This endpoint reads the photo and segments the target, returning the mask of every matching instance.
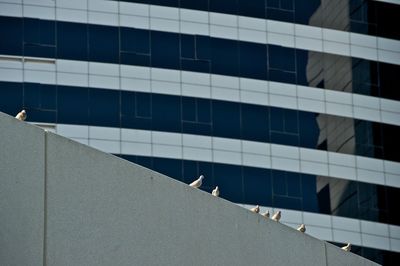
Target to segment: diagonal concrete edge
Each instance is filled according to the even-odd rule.
[[[10,183],[7,189],[1,189],[2,205],[11,204],[11,209],[24,206],[21,202],[36,202],[42,208],[27,210],[27,215],[43,217],[37,221],[38,226],[25,225],[29,228],[37,228],[42,237],[31,244],[44,243],[44,247],[32,253],[38,263],[31,263],[29,256],[20,260],[32,265],[80,265],[264,265],[340,265],[336,261],[346,265],[376,265],[371,262],[354,254],[345,252],[329,244],[253,213],[230,202],[216,197],[158,173],[52,133],[47,133],[44,141],[44,134],[37,128],[0,113],[0,125],[9,133],[0,135],[1,141],[12,132],[18,131],[19,138],[12,138],[7,140],[8,151],[1,151],[2,164],[8,165],[0,171],[1,183],[5,180]],[[38,160],[21,166],[26,173],[46,167],[44,172],[37,171],[38,181],[27,179],[23,183],[35,182],[35,190],[30,193],[8,193],[13,189],[14,169],[18,164],[18,155],[3,161],[4,156],[31,141],[39,143],[29,149],[21,149],[23,156],[28,158],[43,151],[40,158],[46,158],[46,162]],[[11,210],[3,214],[10,215],[9,220],[0,220],[0,227],[9,226],[13,219],[20,219],[13,216]],[[25,239],[21,236],[15,240],[14,246]],[[7,243],[2,243],[8,251],[13,248]],[[5,257],[13,264],[15,257]],[[43,256],[43,249],[45,253],[45,261],[40,260]],[[18,233],[11,231],[10,236]],[[1,254],[0,261],[6,255]]]

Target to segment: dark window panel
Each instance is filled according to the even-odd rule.
[[[24,42],[31,44],[50,45],[55,46],[55,21],[51,21],[38,19],[28,18],[24,18]]]
[[[271,130],[280,132],[284,132],[284,118],[285,110],[281,108],[271,107],[270,110],[270,126]]]
[[[135,103],[136,109],[136,116],[139,117],[146,118],[150,118],[152,114],[151,115],[152,103],[151,94],[149,93],[145,93],[137,92],[135,93],[136,99],[136,105]]]
[[[88,40],[87,25],[85,24],[74,23],[64,22],[57,22],[57,54],[58,58],[68,59],[75,60],[88,60]]]
[[[58,86],[57,102],[58,104],[58,121],[59,123],[88,125],[89,122],[88,117],[88,109],[89,105],[88,94],[88,88],[62,86]]]
[[[24,108],[23,103],[23,83],[5,82],[0,81],[0,111],[12,115],[10,116],[14,116]],[[28,116],[27,120],[29,121],[30,119]],[[1,31],[1,26],[0,29]]]
[[[111,63],[119,63],[119,35],[118,28],[109,26],[105,26],[89,24],[89,60],[92,61]]]
[[[293,49],[280,46],[273,45],[269,45],[268,47],[269,63],[269,67],[272,68],[292,72],[296,70],[295,65],[295,50]]]
[[[182,119],[188,121],[196,121],[196,102],[195,98],[189,97],[182,97]]]
[[[148,30],[144,30],[131,28],[120,27],[121,41],[121,51],[135,53],[149,54],[150,52],[150,33]]]
[[[380,89],[381,97],[382,97],[395,100],[400,100],[400,90],[398,89],[393,89],[393,85],[398,83],[398,73],[400,73],[400,66],[391,64],[383,63],[379,62],[379,72]]]
[[[316,183],[316,176],[312,175],[301,174],[301,182],[303,197],[303,210],[305,211],[314,212],[318,212],[318,206],[317,195],[316,190],[317,192]]]
[[[219,186],[220,192],[220,197],[227,199],[234,202],[243,202],[243,188],[242,183],[243,181],[241,167],[239,166],[216,164],[214,166],[215,184]]]
[[[223,137],[234,138],[240,138],[240,114],[239,103],[226,102],[220,101],[212,101],[213,119],[213,134]]]
[[[183,182],[189,184],[195,180],[198,176],[198,163],[194,161],[184,160],[183,161]]]
[[[182,131],[188,134],[209,135],[212,135],[212,128],[211,124],[207,124],[191,122],[184,122],[186,121],[182,122]]]
[[[292,134],[288,133],[272,132],[270,134],[271,142],[274,143],[278,144],[294,146],[298,146],[299,144],[299,136],[297,135]]]
[[[247,16],[261,18],[265,18],[265,0],[254,0],[250,1],[246,0],[238,0],[238,14],[242,16]]]
[[[294,11],[290,10],[279,9],[271,8],[267,8],[266,13],[267,20],[268,19],[281,21],[288,22],[294,22]]]
[[[147,168],[152,169],[153,167],[153,157],[149,157],[135,156],[137,157],[136,159],[136,163]]]
[[[199,10],[208,11],[209,9],[209,0],[195,0],[197,1],[189,0],[180,0],[180,7],[183,8]]]
[[[176,132],[181,132],[181,102],[180,97],[169,96],[165,95],[153,94],[152,97],[152,106],[153,124],[158,126],[158,130]]]
[[[0,54],[18,55],[22,55],[22,51],[23,29],[23,23],[21,18],[17,18],[7,17],[0,16],[0,34],[1,38],[0,45]]]
[[[241,134],[242,138],[247,139],[251,139],[256,141],[269,142],[269,115],[268,108],[261,106],[245,104],[241,104]]]
[[[47,85],[36,83],[24,83],[24,104],[27,108],[32,109],[36,109],[44,111],[45,110],[56,110],[56,85]]]
[[[120,63],[123,64],[133,65],[142,66],[150,66],[150,62],[151,58],[149,55],[133,53],[125,52],[121,52],[120,55]]]
[[[300,123],[299,126],[299,144],[301,147],[312,148],[316,148],[320,130],[317,123],[317,118],[316,114],[307,112],[299,112],[298,114]]]
[[[197,100],[196,98],[197,106],[197,122],[204,123],[210,123],[211,121],[211,100],[198,98]]]
[[[120,126],[119,115],[119,93],[111,90],[93,89],[89,89],[89,107],[90,121],[90,125],[103,126],[118,127]]]
[[[280,0],[265,0],[266,4],[267,7],[274,8],[280,8]]]
[[[128,118],[134,118],[135,116],[135,109],[136,111],[135,104],[135,93],[133,92],[125,91],[121,91],[121,114],[124,118],[124,116]]]
[[[298,173],[290,172],[286,172],[287,187],[288,195],[288,196],[295,197],[300,197],[302,196],[301,185],[301,181],[300,174]]]
[[[275,208],[282,208],[296,210],[302,210],[302,201],[300,198],[296,198],[281,196],[273,196],[273,199]]]
[[[309,21],[311,16],[316,12],[317,8],[319,8],[321,4],[321,0],[307,0],[307,4],[304,4],[304,0],[294,0],[295,18],[295,22],[301,24],[309,25]],[[322,26],[322,24],[318,22],[313,26]]]
[[[286,10],[292,10],[294,9],[294,5],[293,1],[295,0],[280,0],[280,8]]]
[[[213,165],[212,163],[204,162],[197,162],[198,172],[193,179],[194,180],[200,176],[201,175],[205,176],[204,177],[202,186],[203,190],[210,192],[213,190],[216,185],[219,185],[217,181],[215,180],[214,175]]]
[[[285,132],[294,133],[298,133],[298,128],[299,124],[298,113],[299,111],[287,109],[284,109],[284,130]]]
[[[261,79],[265,80],[267,76],[267,58],[266,54],[267,54],[266,46],[261,44],[252,43],[246,42],[239,42],[240,60],[240,75],[245,76],[251,78]]]
[[[210,61],[206,60],[199,60],[185,59],[181,59],[181,63],[182,69],[189,71],[201,72],[206,73],[210,73]]]
[[[268,206],[272,206],[272,202],[271,175],[270,170],[264,169],[247,167],[243,167],[244,197],[244,201],[248,204],[261,205]]]
[[[211,58],[211,46],[210,41],[211,43],[211,38],[207,36],[205,36],[195,35],[195,41],[196,55],[196,59],[205,60],[210,60]]]
[[[190,58],[194,59],[195,57],[195,42],[194,35],[188,35],[182,34],[180,35],[181,47],[181,57],[186,58]]]
[[[25,44],[24,47],[24,55],[27,56],[46,57],[55,58],[56,50],[57,49],[53,46],[46,46],[38,44]]]
[[[182,180],[182,161],[180,160],[169,159],[153,157],[153,170],[154,170],[177,180]]]
[[[237,15],[237,8],[238,10],[237,0],[209,0],[210,10],[214,12],[223,13],[225,13]]]
[[[283,71],[283,70],[274,69],[270,69],[268,73],[269,80],[274,81],[280,82],[287,83],[295,84],[296,80],[296,73],[292,72]]]
[[[238,42],[230,40],[212,38],[214,39],[210,39],[211,43],[210,44],[212,54],[211,55],[211,68],[213,73],[225,75],[239,75],[239,69]]]
[[[151,63],[153,67],[160,67],[165,68],[180,69],[180,54],[179,35],[175,34],[172,34],[164,32],[152,31],[151,34],[151,48],[152,54],[151,59]]]
[[[280,195],[287,196],[287,190],[286,173],[282,171],[276,170],[271,170],[273,187],[273,195]]]

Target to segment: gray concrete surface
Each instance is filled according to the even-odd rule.
[[[3,214],[11,217],[0,221],[0,228],[8,226],[21,216],[37,216],[43,219],[29,220],[17,226],[25,232],[37,227],[32,243],[35,251],[22,256],[38,256],[30,263],[18,263],[18,258],[0,252],[0,261],[7,259],[9,265],[42,265],[44,256],[46,265],[317,265],[376,265],[371,262],[354,254],[345,252],[329,244],[253,213],[230,202],[216,197],[158,173],[52,133],[43,134],[39,129],[0,114],[1,127],[7,129],[0,135],[1,146],[5,141],[8,148],[1,151],[1,165],[7,165],[0,170],[1,181],[11,183],[6,187],[1,189],[1,206],[8,206],[9,210]],[[21,168],[22,174],[35,172],[35,179],[24,178],[19,185],[12,181],[17,177],[15,170],[21,157],[32,161]],[[7,233],[8,238],[16,237],[12,244],[0,239],[7,250],[18,253],[14,248],[25,240],[23,234],[15,230]],[[26,150],[20,139],[36,143]],[[37,200],[39,206],[34,209],[25,207],[25,201],[31,205]],[[29,193],[17,189],[22,185],[29,188]],[[14,211],[20,204],[22,208],[15,217]],[[12,133],[17,131],[16,137],[8,138]],[[39,158],[31,158],[33,154],[40,154]],[[17,156],[15,151],[22,151],[22,155]],[[16,154],[4,159],[10,153]]]
[[[45,136],[44,131],[39,128],[31,126],[12,117],[0,113],[0,265],[43,265],[44,203],[44,175],[45,165],[44,150]]]

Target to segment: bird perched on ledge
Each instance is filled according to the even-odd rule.
[[[254,212],[255,213],[259,213],[260,210],[259,205],[256,205],[256,206],[250,209],[250,211]]]
[[[24,121],[27,117],[26,111],[24,110],[22,110],[22,111],[18,113],[15,117],[16,118],[19,120]]]
[[[261,215],[268,219],[270,216],[269,210],[267,210]]]
[[[301,224],[297,229],[299,231],[303,233],[307,230],[306,229],[305,224]]]
[[[279,222],[279,221],[281,217],[281,211],[276,212],[274,215],[273,215],[271,219],[275,221]]]
[[[347,245],[341,248],[342,249],[345,251],[347,251],[347,252],[351,250],[351,245],[349,242]]]
[[[218,197],[220,192],[219,193],[219,188],[217,185],[213,191],[212,189],[212,195]]]
[[[200,177],[196,180],[192,182],[189,186],[196,188],[198,188],[202,185],[202,181],[204,178],[203,174],[202,176],[201,174]]]

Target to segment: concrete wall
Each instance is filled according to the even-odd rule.
[[[354,254],[345,252],[329,244],[262,217],[223,199],[214,197],[204,192],[150,170],[51,133],[46,133],[40,129],[0,113],[0,257],[1,265],[288,265],[375,265],[369,261]]]

